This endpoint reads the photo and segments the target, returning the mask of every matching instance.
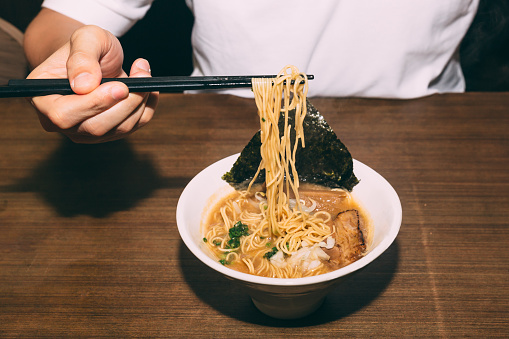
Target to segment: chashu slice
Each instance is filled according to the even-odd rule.
[[[335,241],[334,247],[330,249],[323,249],[330,257],[329,263],[337,268],[345,266],[363,256],[363,255],[366,250],[366,242],[362,231],[363,227],[361,219],[357,210],[348,210],[339,213],[332,223],[337,231],[333,234]]]

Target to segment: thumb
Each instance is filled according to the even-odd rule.
[[[67,62],[67,74],[73,91],[78,94],[88,94],[99,86],[102,78],[106,76],[111,77],[121,76],[122,72],[123,52],[121,46],[117,39],[110,33],[96,26],[84,26],[75,31],[71,37],[69,56]]]

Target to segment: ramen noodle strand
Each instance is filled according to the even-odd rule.
[[[254,274],[255,272],[254,266],[251,260],[247,258],[242,258],[242,260],[248,268],[250,274]]]

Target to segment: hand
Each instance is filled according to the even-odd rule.
[[[111,82],[100,84],[102,78],[128,77],[122,69],[123,53],[119,40],[108,32],[96,26],[83,26],[73,33],[70,40],[30,73],[29,78],[68,78],[75,95],[51,95],[32,98],[32,104],[36,108],[41,124],[46,131],[63,133],[76,143],[96,143],[120,139],[130,134],[144,125],[152,119],[158,99],[158,93],[130,93],[126,85],[119,82]],[[145,59],[138,59],[133,64],[130,71],[130,77],[150,77],[150,64]]]

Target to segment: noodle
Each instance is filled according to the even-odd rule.
[[[262,159],[255,175],[246,191],[236,192],[225,200],[219,210],[210,222],[204,239],[212,250],[222,258],[220,262],[228,264],[235,262],[236,268],[247,273],[270,277],[287,278],[295,278],[320,274],[330,271],[332,267],[323,263],[330,257],[322,249],[333,237],[350,247],[347,236],[337,237],[333,217],[326,211],[307,212],[309,208],[299,196],[299,180],[296,168],[296,152],[298,147],[305,147],[303,122],[306,115],[306,100],[308,85],[307,77],[294,66],[287,66],[274,78],[252,78],[252,86],[259,115],[261,143],[260,153]],[[263,169],[265,173],[265,193],[252,192],[255,181]],[[238,238],[238,248],[230,245],[233,240],[232,231],[241,232],[243,226],[248,231]],[[349,192],[341,189],[337,194],[343,197],[347,203],[352,203]],[[290,113],[294,114],[294,127],[288,124]],[[281,117],[284,117],[283,130],[279,129]],[[293,144],[290,138],[293,130],[295,136]],[[316,202],[310,199],[315,207]]]
[[[260,119],[262,145],[260,151],[262,159],[259,170],[265,168],[267,207],[267,219],[273,234],[281,236],[278,241],[276,247],[285,253],[290,254],[299,248],[302,240],[306,240],[315,243],[330,235],[330,229],[324,222],[303,213],[298,191],[299,183],[298,175],[295,165],[295,155],[299,142],[305,148],[303,121],[306,114],[307,76],[300,73],[295,66],[287,66],[279,73],[275,79],[259,78],[252,79],[253,89]],[[291,127],[288,123],[289,112],[295,109],[295,142],[291,145],[290,135]],[[285,192],[290,192],[290,188],[295,196],[297,210],[291,210],[288,205],[288,198]],[[285,120],[283,133],[281,139],[278,125],[282,112]],[[251,181],[248,191],[256,179],[256,177]],[[322,236],[318,238],[309,235],[313,234]]]

